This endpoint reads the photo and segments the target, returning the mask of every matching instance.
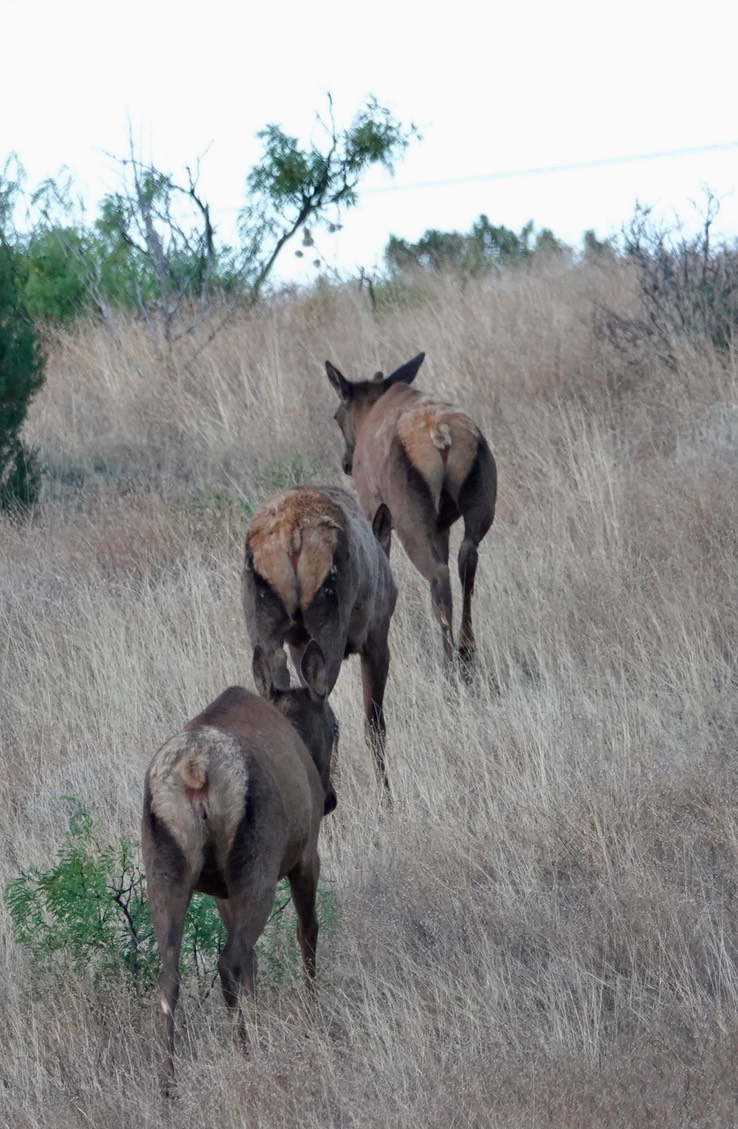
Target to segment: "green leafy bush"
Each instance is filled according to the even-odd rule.
[[[73,798],[64,797],[72,806],[65,838],[57,853],[55,864],[47,869],[29,868],[7,884],[5,894],[16,941],[27,949],[39,970],[58,969],[57,960],[78,972],[88,969],[99,984],[115,974],[127,977],[143,992],[152,990],[160,965],[146,897],[145,878],[140,866],[138,844],[126,838],[105,846],[97,838],[91,812]],[[224,929],[213,898],[195,893],[188,910],[179,967],[184,981],[194,982],[198,999],[208,996],[217,975],[217,959],[225,940]],[[274,909],[257,947],[264,974],[276,980],[297,967],[294,913],[285,912],[290,901],[289,885],[285,879],[278,887]],[[320,886],[317,909],[324,926],[329,927],[334,919],[333,898]]]
[[[24,303],[31,317],[48,319],[59,324],[70,324],[88,304],[88,283],[85,259],[88,239],[85,234],[69,227],[47,228],[38,227],[28,238],[24,252],[26,278],[23,289]]]
[[[43,363],[33,326],[21,301],[16,252],[3,240],[0,232],[0,509],[17,512],[29,508],[39,495],[41,472],[36,453],[24,444],[20,436],[30,400],[44,382]]]

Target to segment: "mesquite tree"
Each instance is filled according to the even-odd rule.
[[[328,122],[319,119],[325,143],[304,148],[277,125],[269,125],[257,135],[264,144],[264,156],[247,178],[249,201],[239,218],[245,256],[245,273],[250,300],[257,299],[283,247],[302,228],[309,246],[312,240],[307,223],[326,223],[335,230],[336,224],[327,220],[328,210],[334,206],[351,207],[357,203],[359,183],[370,166],[380,164],[392,173],[396,161],[418,131],[412,123],[406,130],[375,98],[369,98],[347,129],[339,130],[334,119],[330,95]]]

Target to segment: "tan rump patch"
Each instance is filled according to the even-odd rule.
[[[422,395],[399,416],[396,427],[398,436],[409,460],[427,482],[436,507],[439,503],[440,493],[445,480],[452,493],[460,488],[473,463],[481,434],[477,426],[463,410],[450,404]]]
[[[166,825],[185,854],[192,873],[197,873],[202,864],[206,839],[213,840],[217,857],[226,859],[243,812],[247,778],[247,767],[239,745],[230,733],[210,726],[205,726],[176,735],[161,748],[152,761],[148,774],[152,810]]]
[[[255,570],[270,583],[282,600],[289,615],[293,617],[298,609],[307,607],[331,567],[339,531],[345,524],[345,518],[338,506],[319,491],[309,487],[296,487],[282,492],[266,502],[252,519],[246,538],[247,549],[251,554]]]

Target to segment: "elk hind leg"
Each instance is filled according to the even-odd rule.
[[[436,528],[437,516],[429,495],[426,500],[423,496],[414,499],[415,505],[407,507],[407,515],[402,527],[397,526],[397,531],[407,554],[413,564],[430,584],[431,600],[433,613],[441,629],[444,654],[447,661],[451,662],[454,657],[454,646],[452,630],[452,594],[448,564],[449,548],[449,529],[440,530]]]
[[[450,575],[448,566],[449,544],[449,530],[433,530],[429,545],[429,562],[428,571],[423,573],[430,580],[431,598],[433,613],[441,628],[444,656],[448,662],[452,662],[455,653],[453,637],[453,611]]]
[[[191,896],[191,888],[188,882],[181,881],[173,885],[158,882],[156,870],[148,867],[148,891],[152,914],[152,923],[158,946],[161,962],[159,981],[159,1006],[162,1014],[163,1034],[163,1058],[161,1068],[161,1082],[163,1093],[170,1095],[174,1074],[173,1060],[175,1031],[174,1024],[174,1015],[178,1000],[180,987],[179,961],[186,913]]]
[[[452,630],[452,597],[449,568],[449,523],[441,519],[439,512],[439,499],[434,497],[428,483],[403,453],[393,467],[392,491],[387,500],[392,525],[413,565],[429,583],[433,615],[440,626],[445,659],[448,665],[452,664],[455,652]]]
[[[454,658],[454,650],[452,624],[452,599],[450,577],[448,566],[444,566],[439,568],[436,574],[431,581],[431,593],[432,609],[441,629],[444,654],[449,663]]]
[[[365,729],[367,744],[372,754],[378,774],[388,796],[391,792],[386,767],[385,751],[386,731],[383,707],[383,701],[390,660],[389,649],[385,633],[381,640],[370,637],[361,652],[361,662],[362,684],[365,714]]]
[[[464,536],[458,553],[458,569],[462,592],[462,612],[458,647],[459,659],[467,671],[475,656],[476,642],[472,625],[471,606],[478,560],[478,545],[491,527],[494,515],[494,494],[490,497],[480,492],[470,500],[464,499],[462,490],[462,505],[464,501]]]
[[[468,667],[473,662],[476,651],[476,642],[472,625],[471,606],[478,559],[477,542],[465,536],[460,547],[458,561],[459,576],[462,589],[462,612],[458,646],[458,652],[461,663]]]

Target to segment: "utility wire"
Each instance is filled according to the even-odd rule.
[[[419,182],[412,184],[391,184],[375,188],[365,188],[362,192],[363,196],[388,192],[397,192],[518,178],[598,168],[616,165],[672,158],[734,149],[738,149],[738,141],[684,149],[596,159],[569,164],[553,165],[467,176],[434,181]]]
[[[392,183],[379,187],[362,189],[361,196],[394,192],[411,191],[535,176],[592,169],[610,166],[733,150],[738,148],[738,141],[682,149],[602,158],[568,164],[533,167],[524,169],[502,171],[488,174],[478,174],[440,180],[403,184]],[[238,212],[244,205],[218,209],[222,213]]]

